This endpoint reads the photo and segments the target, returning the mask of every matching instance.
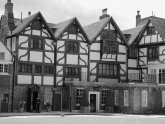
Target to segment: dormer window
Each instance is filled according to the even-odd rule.
[[[149,60],[153,61],[158,59],[159,55],[158,57],[158,50],[159,52],[158,47],[151,47],[149,48],[148,49],[148,60]]]
[[[118,42],[113,41],[109,41],[105,40],[107,41],[103,41],[102,49],[102,53],[105,54],[114,54],[118,53]]]
[[[77,26],[75,25],[73,25],[69,27],[69,34],[77,34]]]
[[[146,31],[147,31],[147,35],[152,35],[156,33],[156,32],[154,27],[148,27]]]
[[[32,29],[35,30],[41,30],[42,25],[41,20],[34,20],[32,23]]]

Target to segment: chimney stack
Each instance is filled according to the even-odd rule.
[[[101,20],[105,18],[109,17],[111,16],[107,14],[107,8],[103,9],[102,10],[102,15],[98,18]]]
[[[7,21],[9,28],[11,31],[15,29],[14,19],[13,8],[13,2],[12,4],[11,0],[7,0],[7,3],[5,5],[5,14],[4,15],[6,19],[7,17]],[[3,20],[3,19],[2,18],[2,20]]]
[[[31,16],[31,11],[29,11],[28,14],[28,16]]]
[[[140,11],[138,9],[136,17],[136,27],[137,27],[139,22],[141,19]]]

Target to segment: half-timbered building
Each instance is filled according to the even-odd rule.
[[[5,14],[1,18],[1,24],[2,36],[4,39],[4,43],[12,54],[14,58],[13,62],[14,74],[14,96],[13,104],[15,109],[19,107],[18,104],[19,102],[26,101],[27,111],[31,111],[35,110],[37,97],[41,97],[41,106],[48,102],[52,103],[52,89],[54,85],[54,48],[53,43],[55,40],[52,30],[50,29],[40,11],[32,15],[29,11],[29,17],[22,19],[18,19],[14,18],[13,9],[13,3],[11,3],[11,0],[8,0],[5,6]]]
[[[159,113],[163,111],[165,95],[164,96],[165,91],[163,83],[164,84],[165,83],[164,78],[164,72],[165,64],[164,60],[165,58],[164,51],[165,47],[164,42],[165,34],[164,36],[165,19],[153,16],[148,17],[144,18],[141,19],[141,15],[138,13],[141,11],[137,11],[136,22],[136,27],[134,28],[123,31],[123,32],[126,37],[128,41],[129,46],[128,55],[128,78],[129,82],[136,84],[140,82],[141,84],[134,92],[135,95],[139,96],[136,101],[136,111],[139,112],[146,113],[144,112],[155,113]]]

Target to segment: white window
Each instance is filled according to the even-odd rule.
[[[76,105],[79,106],[81,101],[81,99],[83,95],[84,89],[82,88],[77,88],[76,101]]]
[[[3,74],[1,73],[7,74],[8,72],[8,67],[9,69],[8,64],[0,64],[0,73]]]
[[[103,89],[102,92],[102,97],[101,104],[104,105],[106,104],[106,100],[108,95],[109,90],[105,89]]]
[[[165,84],[165,69],[159,69],[159,84]]]
[[[119,103],[119,99],[118,101],[119,97],[119,91],[117,90],[115,90],[115,105],[118,105]]]
[[[129,106],[129,91],[128,90],[124,90],[124,106]]]
[[[165,91],[162,91],[162,107],[165,107]]]
[[[141,101],[142,103],[141,102],[142,106],[143,107],[147,107],[148,105],[148,92],[146,91],[142,91]]]
[[[0,60],[4,60],[5,58],[5,53],[4,52],[0,52]]]

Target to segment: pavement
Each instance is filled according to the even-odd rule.
[[[51,111],[49,112],[42,112],[38,113],[32,112],[25,112],[19,113],[21,112],[6,113],[0,113],[0,117],[4,117],[19,116],[44,116],[42,115],[46,116],[49,115],[47,116],[52,116],[56,115],[58,116],[73,115],[92,115],[107,116],[130,116],[128,115],[132,116],[131,115],[133,116],[133,114],[129,114],[117,113],[97,113],[99,112],[95,113],[86,113],[74,112],[58,111]],[[151,114],[151,116],[162,116],[165,117],[165,115],[153,115]],[[150,115],[143,115],[146,116],[150,116]]]

